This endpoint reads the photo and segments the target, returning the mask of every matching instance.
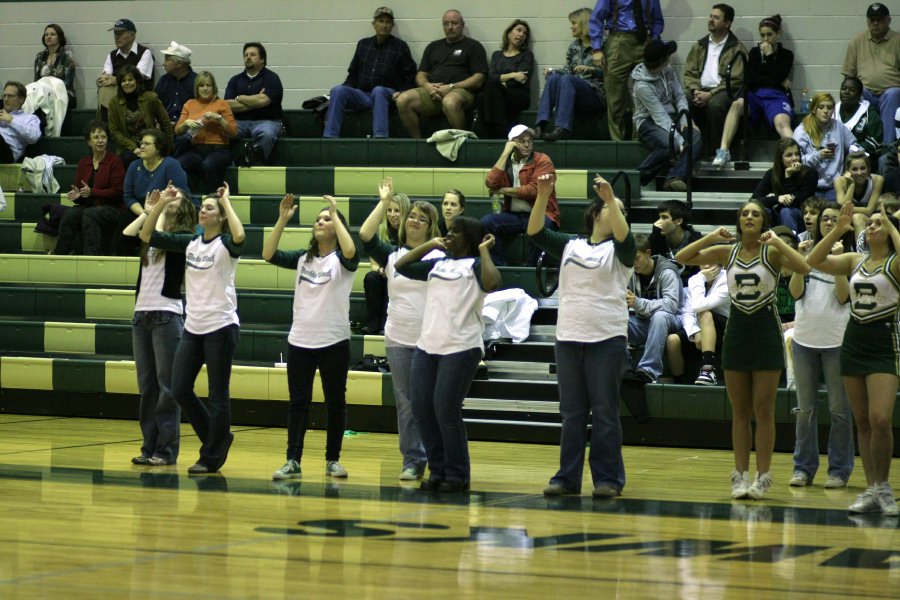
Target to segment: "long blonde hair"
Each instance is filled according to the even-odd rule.
[[[815,112],[819,105],[827,101],[831,102],[834,107],[835,103],[834,97],[830,93],[824,92],[819,92],[811,98],[809,112],[802,122],[804,129],[809,136],[815,147],[818,148],[821,144],[824,133],[815,116]]]
[[[392,232],[386,212],[378,229],[378,237],[383,241],[387,243],[395,243],[399,238],[400,231],[404,225],[410,209],[410,198],[404,193],[397,192],[393,194],[391,202],[396,202],[400,209],[400,220],[397,230]]]
[[[571,21],[577,24],[580,38],[584,45],[588,45],[591,44],[589,26],[589,21],[592,13],[592,9],[585,7],[569,13],[568,18]]]

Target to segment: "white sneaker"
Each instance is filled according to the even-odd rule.
[[[715,158],[712,163],[713,168],[721,170],[731,159],[729,150],[720,148],[716,152]]]
[[[345,478],[349,475],[346,469],[336,461],[327,461],[326,466],[326,475],[331,477],[338,478]]]
[[[751,484],[748,470],[741,473],[736,470],[734,470],[731,475],[732,488],[731,499],[743,499],[748,498],[748,492]]]
[[[891,485],[887,482],[884,482],[875,486],[875,496],[882,513],[885,516],[896,516],[900,514]]]
[[[875,486],[869,486],[863,493],[858,495],[856,501],[847,508],[849,512],[859,514],[866,513],[881,512],[881,507],[875,495]]]
[[[837,476],[829,475],[824,485],[824,488],[829,489],[835,489],[846,488],[848,481]]]
[[[757,477],[749,489],[748,492],[749,497],[755,500],[759,500],[763,499],[765,495],[771,487],[773,482],[771,475],[767,472],[762,474],[757,473]]]
[[[302,474],[300,464],[294,460],[288,460],[284,465],[273,473],[272,478],[274,480],[279,480],[298,479],[302,477]]]
[[[404,481],[414,481],[422,478],[422,475],[419,470],[415,467],[408,467],[404,468],[399,477],[399,480]]]
[[[808,475],[804,471],[795,470],[792,477],[789,481],[789,486],[796,487],[803,487],[811,485],[811,481]]]

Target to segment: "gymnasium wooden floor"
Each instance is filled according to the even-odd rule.
[[[731,459],[729,452],[629,447],[624,450],[629,481],[623,498],[594,502],[589,496],[548,500],[539,493],[556,466],[557,447],[503,443],[472,443],[473,491],[468,495],[427,495],[397,481],[400,465],[395,436],[367,434],[346,437],[342,462],[351,474],[345,482],[325,481],[322,431],[309,432],[302,482],[272,483],[270,473],[283,463],[284,429],[235,427],[236,441],[222,475],[194,478],[185,474],[199,447],[188,426],[184,431],[180,464],[176,467],[133,467],[128,460],[140,451],[136,422],[0,415],[0,598],[444,598],[897,598],[900,594],[900,540],[897,519],[849,518],[845,508],[860,490],[861,465],[849,490],[789,489],[790,456],[776,456],[774,493],[764,502],[729,500]]]

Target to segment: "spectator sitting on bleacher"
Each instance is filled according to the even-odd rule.
[[[884,189],[887,192],[891,192],[896,194],[900,194],[900,166],[897,165],[900,163],[900,139],[890,149],[891,157],[890,155],[884,175],[885,180]]]
[[[900,197],[896,194],[892,192],[884,192],[879,199],[879,205],[876,212],[880,212],[882,205],[888,215],[892,215],[896,218],[900,218]],[[856,236],[856,247],[855,251],[862,253],[869,253],[869,247],[867,242],[865,229]]]
[[[502,138],[511,126],[518,120],[522,111],[528,108],[530,101],[530,90],[534,77],[535,64],[533,53],[528,48],[531,36],[530,27],[526,21],[515,19],[504,31],[501,42],[501,50],[495,51],[491,56],[488,75],[482,92],[478,98],[478,112],[488,136],[492,138]]]
[[[634,264],[634,271],[629,288],[626,292],[626,302],[631,312],[628,323],[628,345],[644,347],[642,356],[636,367],[626,372],[625,377],[646,383],[656,382],[663,373],[663,355],[668,334],[676,332],[680,325],[677,317],[681,304],[683,288],[676,263],[664,257],[651,255],[649,236],[643,234],[634,235],[637,252]],[[629,354],[627,364],[632,365]]]
[[[644,61],[632,71],[630,83],[633,91],[634,107],[634,128],[642,144],[651,151],[638,167],[641,185],[647,185],[658,175],[663,174],[666,178],[663,189],[682,192],[687,189],[685,179],[688,174],[688,158],[692,156],[695,164],[701,153],[701,135],[695,124],[691,133],[693,142],[691,155],[686,150],[686,142],[683,136],[687,127],[686,118],[680,116],[674,138],[677,154],[674,166],[669,167],[672,157],[669,147],[669,131],[677,114],[688,109],[688,102],[669,62],[670,55],[676,51],[677,45],[672,41],[651,40],[644,48]]]
[[[540,99],[536,120],[535,136],[548,141],[554,141],[571,137],[574,126],[575,111],[586,113],[606,113],[606,92],[604,86],[603,69],[594,65],[589,23],[592,11],[588,8],[582,8],[569,13],[570,30],[573,40],[567,49],[565,64],[561,69],[545,69],[546,83]],[[556,112],[554,120],[555,127],[551,132],[544,131],[554,108]]]
[[[237,134],[237,125],[227,102],[219,97],[217,84],[212,74],[204,70],[195,79],[195,98],[188,100],[184,105],[181,116],[175,128],[176,135],[187,135],[191,141],[190,148],[177,159],[186,173],[195,173],[203,177],[204,183],[203,193],[214,193],[224,182],[226,169],[232,160],[228,141]]]
[[[63,29],[55,23],[46,26],[42,38],[42,43],[45,49],[37,53],[34,63],[34,82],[44,77],[55,77],[65,82],[68,98],[67,112],[77,107],[77,103],[74,85],[76,66],[71,50],[66,46],[67,42]]]
[[[400,117],[410,136],[416,139],[421,139],[420,116],[431,117],[443,112],[452,129],[465,129],[465,110],[474,104],[475,96],[483,84],[489,69],[485,50],[481,43],[464,35],[465,21],[457,10],[448,10],[442,20],[445,37],[430,43],[425,49],[415,79],[418,87],[405,91],[396,98],[397,105]]]
[[[26,87],[22,83],[15,81],[6,81],[3,90],[3,108],[0,112],[0,164],[16,163],[20,161],[26,147],[37,142],[41,138],[40,121],[36,115],[23,113],[22,108],[27,96]]]
[[[856,77],[847,75],[841,85],[839,94],[840,100],[834,109],[839,118],[855,137],[858,143],[869,156],[873,165],[877,165],[882,152],[883,126],[882,121],[876,107],[862,97],[863,91],[863,83]]]
[[[172,41],[169,47],[163,50],[165,74],[161,76],[156,85],[155,92],[162,103],[173,126],[179,121],[184,104],[190,99],[195,98],[195,80],[197,76],[191,66],[192,49]],[[188,134],[175,137],[173,157],[177,158],[190,149],[191,138]]]
[[[790,138],[792,134],[791,120],[794,114],[792,107],[793,102],[790,93],[791,83],[789,77],[793,66],[794,54],[783,46],[779,40],[781,32],[781,16],[777,14],[760,20],[759,27],[761,42],[750,50],[745,81],[745,98],[738,98],[732,102],[725,120],[721,143],[712,164],[714,168],[722,169],[731,159],[729,148],[732,140],[738,129],[741,115],[745,109],[745,101],[752,121],[756,122],[765,119],[766,124],[774,127],[781,138]]]
[[[123,162],[127,166],[139,156],[139,144],[141,132],[148,128],[158,129],[166,136],[171,145],[174,135],[173,128],[164,107],[154,92],[144,90],[140,84],[140,75],[136,68],[126,64],[116,75],[118,94],[109,104],[109,129]]]
[[[141,132],[139,147],[139,160],[133,161],[127,169],[125,180],[124,200],[127,208],[137,216],[144,211],[143,206],[148,193],[155,190],[165,190],[170,182],[175,187],[190,193],[186,174],[178,161],[168,155],[170,148],[170,141],[159,129],[146,129]]]
[[[359,40],[344,83],[331,88],[323,138],[339,138],[345,109],[358,110],[372,110],[373,138],[389,138],[389,112],[391,103],[403,92],[415,86],[416,66],[407,43],[392,35],[394,16],[391,8],[383,6],[376,9],[373,20],[374,36]]]
[[[842,173],[845,157],[849,151],[859,148],[855,138],[848,128],[834,116],[834,99],[829,93],[819,92],[811,99],[809,113],[795,130],[793,136],[800,146],[801,162],[805,165],[816,169],[818,179],[816,187],[817,194],[832,201],[836,198],[832,181]]]
[[[104,122],[107,118],[107,109],[110,103],[116,95],[117,76],[122,67],[130,65],[136,68],[140,74],[140,80],[143,84],[142,89],[153,90],[153,80],[154,58],[150,49],[136,42],[136,26],[130,19],[118,19],[110,30],[114,32],[114,40],[116,48],[110,52],[105,61],[103,69],[96,81],[98,88],[98,108],[101,112],[101,117]]]
[[[243,47],[245,71],[234,76],[229,80],[224,97],[238,122],[238,137],[250,138],[262,154],[264,160],[268,160],[278,138],[282,135],[284,128],[281,120],[283,115],[282,107],[283,87],[279,76],[267,68],[267,52],[261,42],[247,42]]]
[[[669,334],[667,342],[667,354],[672,374],[677,378],[684,374],[686,358],[700,359],[700,370],[693,382],[698,385],[717,385],[719,380],[719,359],[726,324],[730,311],[730,297],[728,292],[726,271],[716,264],[708,264],[701,267],[700,271],[691,276],[686,287],[682,310],[680,315],[682,327],[675,333]]]
[[[867,100],[877,106],[882,119],[883,141],[887,145],[897,139],[894,124],[894,114],[900,106],[900,63],[897,58],[900,54],[900,33],[890,30],[891,18],[888,8],[883,4],[876,2],[869,6],[866,13],[868,30],[854,35],[849,41],[841,73],[845,75],[858,77],[867,88],[863,92]]]
[[[823,198],[816,196],[812,196],[803,201],[801,208],[805,230],[798,233],[798,239],[801,243],[805,241],[814,239],[819,215],[827,201]]]
[[[67,208],[60,221],[57,243],[53,253],[58,255],[79,254],[94,256],[103,254],[103,233],[116,227],[124,210],[123,195],[125,169],[120,157],[108,150],[109,134],[107,127],[101,120],[91,120],[84,130],[84,137],[92,154],[79,160],[71,191],[66,195],[75,205]]]
[[[815,169],[807,166],[801,161],[802,155],[800,143],[791,138],[782,138],[776,143],[773,167],[767,171],[757,185],[751,197],[764,205],[769,213],[772,223],[784,225],[795,231],[801,231],[802,218],[801,207],[806,199],[815,196],[818,175]]]
[[[853,224],[854,230],[857,235],[863,231],[868,223],[869,217],[877,211],[879,198],[883,190],[884,178],[880,175],[873,173],[870,160],[864,151],[850,152],[847,157],[843,174],[833,180],[837,203],[842,206],[848,202],[854,205]]]
[[[525,233],[530,216],[531,209],[537,197],[537,178],[545,174],[555,174],[555,166],[548,155],[534,151],[534,131],[526,126],[518,124],[509,131],[508,140],[501,154],[485,178],[485,185],[491,192],[502,196],[502,204],[500,213],[485,215],[482,219],[482,225],[486,233],[494,235],[496,241],[490,251],[495,265],[506,265],[505,244],[513,236]],[[558,230],[560,218],[555,190],[550,194],[545,215],[545,227],[551,230]],[[537,251],[533,251],[528,262],[532,265],[536,263]]]
[[[683,83],[690,103],[693,120],[702,133],[703,148],[708,152],[717,147],[723,135],[724,125],[731,103],[726,87],[725,77],[728,65],[733,63],[731,84],[733,89],[741,87],[743,80],[743,61],[732,61],[739,52],[747,56],[746,48],[731,31],[735,10],[727,4],[719,3],[713,6],[709,14],[708,27],[710,34],[697,41],[692,47],[684,64]]]
[[[445,237],[449,231],[455,218],[463,214],[465,210],[466,200],[465,195],[460,191],[456,189],[450,189],[445,192],[442,198],[440,215],[441,215],[438,225],[441,236]]]
[[[699,239],[703,236],[688,223],[691,215],[691,210],[686,203],[678,200],[667,200],[658,204],[657,209],[659,219],[653,225],[650,235],[650,242],[651,254],[663,256],[673,261],[676,253],[689,244]],[[698,271],[699,267],[678,265],[681,274],[682,284],[686,286],[688,278]]]

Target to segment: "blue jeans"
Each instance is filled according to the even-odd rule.
[[[444,355],[429,354],[417,348],[413,356],[411,370],[416,376],[411,377],[410,396],[415,419],[427,456],[431,479],[455,482],[470,482],[470,464],[466,431],[462,416],[462,405],[476,371],[481,355],[481,348],[475,348]]]
[[[253,142],[259,146],[263,151],[266,161],[271,153],[277,140],[282,134],[284,129],[281,121],[271,120],[237,120],[238,129],[237,136],[241,138],[252,138]]]
[[[661,173],[668,179],[676,178],[687,179],[688,163],[688,154],[685,150],[676,158],[674,166],[669,170],[668,165],[672,157],[669,147],[669,131],[661,128],[648,118],[641,124],[638,134],[640,142],[649,149],[650,153],[638,167],[642,183],[648,182]],[[692,128],[693,144],[693,164],[697,165],[701,154],[702,136],[698,131]]]
[[[159,457],[173,463],[177,461],[180,444],[180,409],[172,397],[172,366],[183,328],[183,316],[167,311],[139,311],[134,314],[132,331],[133,351],[140,395],[139,422],[143,437],[141,455],[145,457]]]
[[[392,97],[396,90],[388,87],[378,86],[367,92],[345,85],[339,85],[331,89],[327,114],[323,137],[328,138],[339,138],[345,109],[356,110],[372,110],[373,130],[373,138],[389,138],[389,111]]]
[[[237,346],[240,330],[238,325],[232,324],[207,334],[199,335],[184,330],[175,355],[172,376],[172,390],[174,398],[188,417],[194,430],[202,444],[198,463],[206,466],[211,472],[216,471],[225,463],[233,435],[230,431],[231,410],[229,388],[233,356]],[[194,383],[204,363],[206,364],[209,390],[208,409],[194,393]]]
[[[490,252],[495,265],[502,266],[507,264],[504,245],[514,236],[525,233],[530,216],[529,212],[518,212],[505,211],[495,214],[489,214],[482,217],[481,221],[485,234],[493,234],[495,238],[495,243]],[[539,251],[535,245],[529,239],[529,265],[536,264]],[[558,230],[557,226],[550,218],[545,215],[545,227],[551,230]]]
[[[403,469],[414,468],[420,473],[424,473],[427,458],[420,434],[414,418],[412,404],[409,393],[411,385],[413,356],[416,350],[414,347],[387,346],[385,349],[391,370],[391,376],[396,406],[400,451],[403,458]]]
[[[626,481],[624,465],[621,452],[622,436],[619,409],[619,388],[627,344],[624,337],[616,337],[604,341],[588,343],[557,341],[555,345],[557,376],[562,424],[560,446],[560,469],[549,482],[580,492],[581,486],[589,413],[591,420],[590,451],[588,460],[594,487],[606,485],[622,491]]]
[[[831,420],[828,449],[829,474],[848,481],[854,466],[854,450],[852,413],[840,373],[840,348],[821,349],[805,347],[795,340],[792,345],[794,373],[798,403],[796,427],[796,441],[794,453],[794,469],[806,473],[812,481],[819,467],[818,428],[816,410],[820,381],[823,375],[827,390]]]
[[[575,111],[582,112],[603,112],[606,107],[605,101],[598,95],[593,87],[580,77],[570,74],[555,72],[546,79],[545,88],[540,99],[535,122],[540,125],[548,121],[554,107],[556,108],[555,125],[572,132]]]
[[[674,315],[662,310],[658,310],[649,317],[629,315],[628,328],[628,343],[637,346],[644,345],[644,352],[636,368],[644,370],[653,375],[654,379],[659,379],[663,370],[663,355],[666,345],[667,336],[677,331],[680,325],[678,318]],[[631,362],[630,356],[626,351],[626,359]]]
[[[288,387],[289,391],[287,460],[301,461],[308,420],[308,415],[312,400],[313,386],[317,367],[320,374],[326,409],[326,461],[338,461],[340,457],[344,432],[346,424],[346,385],[349,367],[350,353],[349,340],[344,340],[330,346],[319,348],[304,348],[289,344],[287,366]]]
[[[798,232],[805,231],[805,226],[800,208],[795,206],[785,206],[780,204],[769,210],[773,225],[782,225],[786,226],[796,233]]]
[[[882,120],[884,133],[883,142],[886,145],[895,141],[897,137],[896,135],[895,116],[897,110],[900,105],[900,88],[896,87],[892,88],[887,88],[880,96],[876,96],[867,89],[864,89],[863,97],[878,109]]]

